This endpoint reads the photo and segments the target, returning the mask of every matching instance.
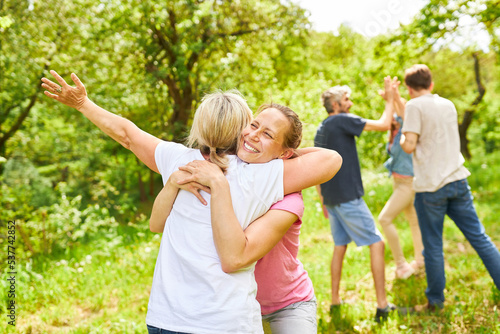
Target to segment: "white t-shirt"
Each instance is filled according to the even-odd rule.
[[[263,333],[259,305],[256,299],[256,285],[254,277],[254,265],[229,274],[223,272],[213,239],[210,210],[210,194],[201,192],[209,205],[203,206],[194,195],[184,190],[180,190],[166,223],[155,268],[146,321],[149,325],[173,331],[201,334],[240,333]],[[254,220],[268,211],[271,205],[283,198],[283,163],[281,159],[275,160],[265,164],[248,164],[233,156],[229,156],[230,164],[226,176],[229,182],[234,210],[243,230]],[[165,184],[171,174],[181,166],[193,161],[204,159],[199,150],[191,149],[179,144],[168,142],[161,142],[155,150],[156,163]]]
[[[414,180],[413,185],[416,192],[434,192],[451,182],[463,179],[471,175],[463,165],[465,161],[460,151],[460,140],[458,131],[457,114],[456,108],[452,102],[437,95],[427,94],[408,101],[405,108],[405,117],[402,132],[411,132],[419,135],[416,147],[413,155]]]

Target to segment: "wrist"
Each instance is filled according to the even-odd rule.
[[[93,105],[93,102],[87,97],[85,97],[85,98],[81,104],[74,109],[76,109],[80,112],[82,113],[91,106]]]
[[[217,192],[218,190],[229,189],[229,184],[225,176],[224,175],[220,175],[220,176],[213,178],[211,180],[210,184],[206,185],[213,191]]]

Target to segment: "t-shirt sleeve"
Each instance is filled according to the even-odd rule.
[[[421,134],[421,122],[420,113],[419,109],[410,102],[406,103],[405,112],[405,117],[403,126],[402,131],[403,133],[407,132],[411,132],[415,133],[419,135]]]
[[[248,166],[253,169],[255,184],[255,194],[265,203],[270,201],[274,203],[282,199],[284,195],[284,186],[283,182],[284,176],[284,167],[282,159],[276,159],[264,164],[249,164]]]
[[[165,184],[170,176],[174,171],[177,162],[180,156],[188,150],[188,148],[181,144],[165,141],[163,141],[157,145],[155,152],[155,158],[156,164],[161,175],[163,180],[163,184]]]
[[[296,215],[300,219],[302,219],[304,211],[304,205],[302,195],[299,191],[299,193],[294,193],[286,195],[282,200],[274,204],[269,210],[280,210],[289,212]]]
[[[344,125],[342,127],[347,134],[359,137],[363,131],[366,124],[366,120],[358,116],[348,114],[347,116],[346,114],[345,122],[341,123]]]

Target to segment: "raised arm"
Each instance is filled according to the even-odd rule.
[[[394,107],[396,114],[404,120],[404,115],[406,100],[400,96],[399,89],[400,81],[398,81],[396,76],[393,81],[394,97]]]
[[[391,125],[394,108],[393,104],[394,100],[394,90],[392,84],[393,82],[390,76],[384,77],[384,84],[385,90],[382,95],[386,102],[384,111],[380,119],[376,120],[367,120],[363,131],[385,131],[389,130]]]
[[[42,87],[46,89],[45,94],[49,97],[79,111],[106,134],[126,148],[130,150],[144,163],[153,171],[158,172],[155,160],[154,154],[156,147],[161,140],[139,129],[135,124],[128,120],[115,114],[111,113],[95,104],[87,97],[87,93],[83,84],[76,75],[72,72],[71,77],[76,87],[69,86],[65,80],[54,71],[50,71],[59,84],[56,83],[46,78],[42,78]]]
[[[228,182],[218,166],[206,161],[195,161],[180,169],[190,171],[198,182],[205,184],[211,188],[211,218],[214,241],[221,263],[222,270],[227,273],[234,272],[255,262],[266,254],[278,243],[298,217],[290,212],[279,210],[271,210],[251,224],[244,231],[238,221],[234,211]]]
[[[316,147],[311,147],[297,150],[298,158],[284,160],[284,193],[287,194],[300,191],[306,188],[326,182],[335,176],[342,164],[342,157],[336,151],[328,149]]]

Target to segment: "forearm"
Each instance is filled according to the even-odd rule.
[[[169,182],[167,183],[157,196],[154,202],[150,219],[150,229],[152,232],[161,233],[163,232],[166,221],[171,211],[179,190],[178,188],[174,186]]]
[[[399,97],[398,97],[394,99],[394,108],[397,115],[403,119],[404,119],[404,112],[405,106],[403,102],[403,99]]]
[[[217,182],[214,181],[211,185],[211,218],[213,234],[215,245],[220,258],[223,271],[227,272],[231,272],[242,267],[242,263],[246,262],[244,258],[247,245],[247,239],[243,230],[234,212],[229,186],[225,178]]]
[[[118,115],[112,113],[97,105],[88,98],[78,110],[95,125],[105,133],[120,144],[131,151],[144,163],[153,171],[158,172],[154,155],[156,147],[161,140],[140,129],[132,122]]]
[[[99,106],[90,100],[88,98],[78,110],[87,118],[100,129],[109,136],[126,148],[130,150],[130,142],[128,134],[131,132],[140,130],[134,123],[122,117],[112,113]]]
[[[386,101],[386,103],[384,111],[380,119],[376,120],[366,120],[366,125],[365,123],[364,131],[386,131],[390,129],[391,124],[392,120],[393,108],[393,99]]]
[[[302,156],[306,154],[317,152],[321,151],[323,149],[319,147],[308,147],[304,148],[296,149],[296,151],[297,155]]]
[[[400,145],[404,152],[408,153],[409,154],[413,153],[417,145],[418,135],[417,135],[413,133],[403,133],[400,140]]]
[[[380,119],[379,119],[382,129],[383,127],[383,132],[390,129],[393,116],[394,108],[394,100],[390,100],[386,101],[386,103],[384,111]]]
[[[324,183],[333,178],[340,168],[342,164],[342,158],[336,151],[323,148],[315,147],[308,153],[293,159],[284,160],[284,193],[287,194],[300,191],[309,187]],[[317,167],[321,165],[321,169]]]

